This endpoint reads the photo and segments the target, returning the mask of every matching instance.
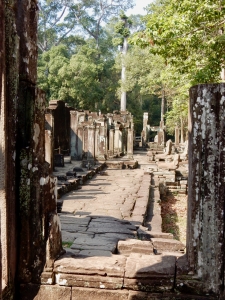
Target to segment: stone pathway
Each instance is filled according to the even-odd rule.
[[[174,239],[172,234],[162,233],[161,228],[160,199],[159,187],[162,179],[156,165],[147,161],[146,153],[136,153],[135,158],[141,164],[139,169],[113,169],[112,166],[96,175],[78,190],[68,193],[62,197],[63,204],[60,216],[62,227],[62,239],[67,251],[54,264],[54,281],[57,286],[70,289],[68,299],[84,299],[101,300],[116,299],[156,299],[193,299],[186,291],[193,291],[195,283],[187,280],[187,261],[184,252],[185,247],[182,243]],[[174,297],[174,287],[179,293],[185,290],[185,297]],[[50,279],[45,276],[42,280],[43,285],[47,283]],[[174,170],[169,176],[174,176]],[[194,299],[198,299],[197,295]]]

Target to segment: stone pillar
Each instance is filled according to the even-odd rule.
[[[187,248],[188,261],[191,269],[195,274],[205,285],[205,291],[211,291],[217,294],[221,293],[224,283],[224,266],[225,246],[224,233],[225,223],[224,219],[225,197],[224,181],[225,175],[225,134],[225,84],[211,84],[207,85],[199,85],[190,89],[189,135],[189,152],[188,207]]]
[[[104,159],[102,160],[106,159],[107,153],[107,137],[106,130],[104,122],[100,127],[99,140],[99,153],[98,155],[99,159]]]
[[[94,161],[95,157],[95,126],[91,126],[91,125],[87,127],[88,135],[88,139],[87,144],[88,142],[87,149],[87,160],[90,161]]]
[[[180,131],[178,126],[175,126],[175,146],[178,146],[179,144]]]
[[[0,89],[0,175],[0,243],[1,247],[0,262],[0,299],[4,298],[4,292],[8,293],[8,296],[14,294],[15,284],[15,278],[17,263],[17,251],[18,247],[17,242],[17,226],[16,222],[18,213],[15,208],[18,202],[16,191],[16,170],[15,166],[16,150],[16,136],[17,106],[18,79],[19,69],[19,51],[18,46],[19,40],[16,29],[15,23],[16,21],[15,12],[6,1],[0,1]],[[16,3],[12,2],[12,6]]]
[[[73,159],[77,159],[78,151],[78,137],[77,132],[78,124],[77,111],[70,111],[70,148],[71,158]]]
[[[81,158],[86,160],[88,155],[88,128],[89,127],[85,126],[83,128],[83,153],[82,157],[84,158]]]
[[[147,125],[148,121],[148,114],[146,111],[143,115],[143,129],[142,134],[143,142],[145,145],[147,141],[148,129]]]
[[[97,123],[94,125],[96,126],[95,131],[95,157],[98,158],[99,154],[99,150],[100,136],[99,138],[100,132],[100,125],[101,124]]]
[[[49,163],[51,172],[53,171],[54,162],[53,161],[53,144],[51,131],[47,130],[45,130],[45,158],[46,162],[48,162]]]
[[[0,1],[0,8],[0,129],[0,216],[1,226],[0,235],[1,253],[0,270],[1,276],[0,299],[16,299],[19,295],[19,284],[40,283],[42,272],[46,266],[52,271],[53,262],[62,250],[60,232],[56,210],[56,199],[54,191],[54,180],[49,174],[49,166],[45,162],[45,123],[44,119],[45,103],[44,94],[36,87],[37,71],[37,24],[38,14],[37,1],[33,0],[25,1]],[[53,278],[51,271],[49,277]]]
[[[118,145],[119,152],[122,152],[122,147],[123,135],[121,130],[119,130],[118,134],[119,138]]]
[[[127,155],[129,159],[133,159],[133,130],[129,128],[128,131],[127,146]]]
[[[75,150],[76,159],[81,160],[82,160],[83,150],[83,127],[81,126],[79,126],[77,130],[77,138]]]
[[[116,153],[120,152],[120,132],[119,125],[115,125],[115,129],[114,142],[114,153]]]
[[[113,155],[114,153],[114,139],[115,131],[114,129],[110,129],[109,134],[109,147],[110,155]]]

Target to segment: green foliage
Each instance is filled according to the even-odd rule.
[[[70,56],[67,48],[65,45],[61,45],[53,47],[49,51],[42,54],[39,59],[38,70],[39,85],[46,93],[48,100],[55,99],[63,100],[73,106],[86,109],[102,109],[107,111],[107,107],[113,107],[107,104],[113,100],[117,86],[118,78],[112,77],[112,74],[116,75],[113,69],[113,60],[105,61],[104,56],[99,59],[99,50],[94,47],[92,43],[88,43],[79,47],[76,53]]]
[[[152,44],[151,52],[162,55],[166,60],[168,64],[172,64],[180,74],[188,74],[192,84],[212,82],[216,82],[220,80],[220,72],[224,65],[225,54],[223,49],[224,47],[224,19],[225,7],[220,0],[182,0],[178,1],[174,0],[157,1],[153,4],[149,6],[149,13],[145,19],[146,25],[146,30],[133,38],[133,43],[140,45],[142,48]]]

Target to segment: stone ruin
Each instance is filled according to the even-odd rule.
[[[51,100],[46,110],[45,118],[46,120],[45,134],[46,138],[46,159],[53,169],[56,162],[53,157],[57,158],[59,153],[62,156],[70,156],[72,160],[82,160],[84,166],[88,163],[93,166],[98,161],[103,161],[110,158],[119,157],[126,154],[128,158],[133,158],[133,116],[128,112],[119,112],[115,111],[114,113],[105,115],[97,112],[91,112],[87,110],[76,110],[59,100]]]
[[[37,0],[27,0],[19,3],[12,0],[7,2],[0,1],[0,66],[1,70],[0,91],[1,96],[0,111],[0,143],[1,147],[0,172],[0,225],[0,299],[18,299],[20,292],[31,283],[38,287],[32,298],[25,295],[24,299],[41,299],[37,292],[42,283],[41,278],[48,278],[46,288],[49,299],[63,299],[65,288],[52,285],[53,263],[62,252],[60,225],[56,211],[55,181],[51,174],[53,149],[69,150],[67,139],[52,140],[52,127],[48,128],[49,143],[48,154],[45,161],[45,100],[43,92],[38,89],[36,84],[37,54]],[[189,299],[224,299],[224,249],[225,245],[224,232],[225,225],[224,214],[225,142],[224,138],[225,126],[225,84],[194,86],[190,91],[189,136],[189,160],[187,254],[176,266],[176,287],[179,293],[163,295],[159,299],[187,299],[186,294],[187,290],[200,296],[190,296]],[[96,120],[95,126],[87,117],[85,112],[81,112],[85,118],[74,129],[74,139],[76,134],[83,130],[82,137],[102,137],[102,147],[94,150],[99,155],[109,155],[106,151],[106,135],[109,139],[109,149],[113,155],[124,150],[121,142],[123,129],[118,120],[125,117],[121,115],[110,116],[112,121],[115,116],[114,128],[109,128],[109,138],[105,131],[106,117],[90,116]],[[86,158],[95,157],[92,151],[93,147],[82,138],[82,150]],[[81,155],[81,145],[72,142],[74,155]],[[148,299],[157,298],[153,287]],[[128,128],[127,139],[131,139],[132,128]],[[74,115],[75,119],[80,113],[75,111]],[[127,153],[132,153],[132,149],[127,149]]]

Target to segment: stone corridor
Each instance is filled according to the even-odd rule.
[[[63,203],[62,210],[60,214],[63,243],[66,251],[54,264],[54,278],[49,278],[50,272],[42,273],[42,285],[38,294],[43,296],[54,289],[54,295],[58,295],[58,299],[90,299],[94,300],[105,299],[127,299],[131,300],[140,299],[172,299],[176,294],[176,299],[205,299],[197,296],[187,294],[178,296],[186,282],[182,276],[187,268],[185,252],[185,246],[180,242],[174,239],[172,234],[161,232],[161,224],[159,182],[155,163],[148,162],[146,152],[137,152],[133,158],[139,162],[139,169],[115,169],[112,165],[89,180],[80,188],[67,194],[62,197]],[[56,283],[50,288],[45,284]],[[154,168],[156,173],[154,177]]]

